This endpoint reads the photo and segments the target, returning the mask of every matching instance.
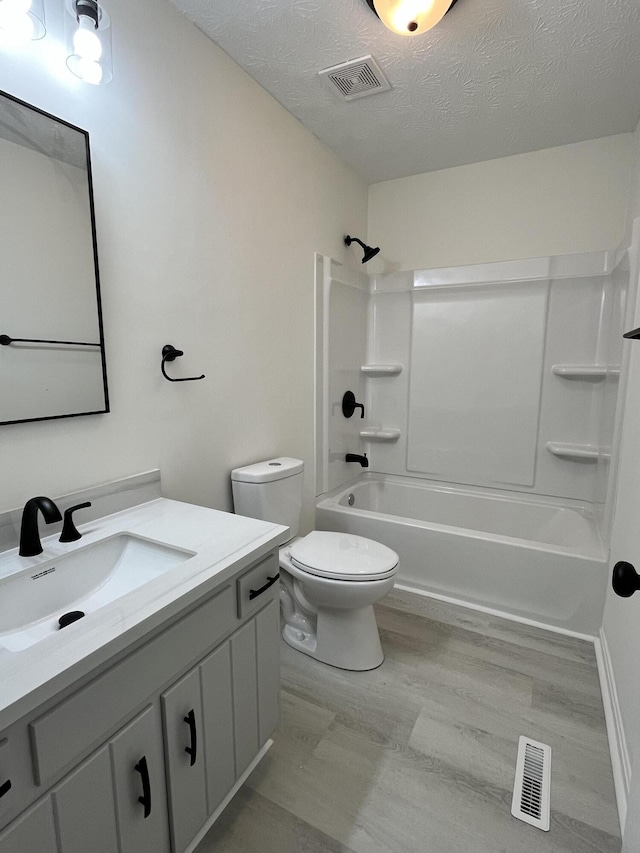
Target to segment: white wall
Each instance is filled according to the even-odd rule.
[[[612,692],[615,722],[614,731],[618,749],[614,749],[614,757],[620,767],[619,782],[622,787],[622,811],[624,816],[627,774],[630,769],[635,777],[640,773],[640,680],[638,676],[638,649],[640,645],[640,592],[629,599],[619,598],[608,585],[601,637],[609,658],[608,683],[606,688]],[[619,560],[631,562],[640,571],[640,536],[638,524],[640,509],[640,454],[637,449],[640,420],[640,344],[636,341],[625,341],[623,345],[623,371],[628,373],[624,405],[624,421],[621,434],[615,514],[613,524],[610,568]],[[630,180],[631,192],[626,232],[628,240],[633,220],[640,216],[640,124],[633,137],[633,158]],[[640,326],[640,306],[632,295],[627,317],[627,329]],[[640,260],[636,254],[632,261],[632,281],[637,284],[640,273]],[[640,227],[640,223],[636,223],[636,233]]]
[[[64,68],[62,4],[48,4],[48,36],[13,53],[0,48],[0,86],[8,92],[90,131],[91,139],[111,415],[3,427],[0,436],[0,509],[16,507],[35,494],[59,494],[150,468],[161,467],[166,495],[221,508],[230,508],[229,469],[280,453],[303,458],[307,463],[308,524],[313,488],[313,294],[314,250],[357,264],[342,242],[344,233],[366,233],[367,189],[363,182],[165,0],[110,0],[109,11],[113,22],[114,80],[101,89],[78,82]],[[166,342],[186,351],[172,367],[176,375],[205,372],[206,381],[171,385],[160,375],[160,351]]]
[[[431,268],[612,249],[618,245],[623,235],[628,197],[628,181],[633,135],[625,134],[379,183],[369,188],[369,243],[381,246],[381,254],[368,265],[370,272]]]

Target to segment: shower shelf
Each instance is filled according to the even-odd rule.
[[[605,378],[607,375],[614,376],[620,375],[620,365],[570,364],[556,364],[552,366],[552,372],[557,375],[566,378],[587,379],[594,378],[592,379]]]
[[[578,444],[554,442],[547,442],[546,447],[549,452],[558,457],[586,461],[596,461],[601,458],[610,458],[610,450],[590,444]]]
[[[402,432],[398,429],[391,428],[389,429],[367,429],[361,430],[359,434],[362,439],[370,441],[396,441],[400,436]]]
[[[367,376],[389,376],[401,374],[404,365],[397,363],[392,364],[367,364],[361,366],[361,372]]]

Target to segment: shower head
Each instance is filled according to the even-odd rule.
[[[353,241],[357,243],[364,249],[364,255],[362,261],[363,264],[370,260],[379,253],[380,249],[379,247],[371,247],[365,244],[364,242],[357,238],[346,235],[344,239],[345,245],[350,246]]]

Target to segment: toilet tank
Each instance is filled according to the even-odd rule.
[[[286,457],[281,457],[234,469],[231,473],[234,513],[289,526],[291,538],[298,535],[302,503],[303,461]]]

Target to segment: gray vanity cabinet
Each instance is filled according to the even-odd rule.
[[[52,794],[61,846],[65,853],[85,853],[88,849],[93,853],[111,853],[118,848],[115,803],[112,780],[109,749],[106,745],[76,769]]]
[[[183,851],[203,825],[208,817],[202,735],[202,706],[199,669],[195,668],[161,696],[163,716],[170,821],[174,850]]]
[[[53,813],[51,798],[49,797],[36,806],[30,809],[19,818],[4,832],[0,832],[0,850],[5,853],[57,853],[58,849],[57,844]]]
[[[149,706],[66,778],[51,794],[59,833],[61,853],[158,853],[170,853],[168,832],[165,785],[159,715],[156,708]]]
[[[92,681],[16,723],[1,742],[2,771],[21,784],[9,793],[21,796],[0,819],[0,853],[184,853],[211,823],[220,807],[269,739],[279,720],[279,608],[276,585],[264,589],[256,606],[253,595],[249,611],[239,612],[235,581],[217,590],[180,619],[99,674]],[[252,589],[265,587],[261,574],[274,576],[275,553],[247,569],[252,577]],[[22,814],[9,823],[20,808]]]
[[[207,787],[208,814],[213,814],[236,780],[234,749],[234,728],[232,692],[231,649],[229,640],[207,657],[199,667],[202,693],[203,713],[203,734],[204,738]]]
[[[162,737],[157,703],[149,707],[116,735],[109,744],[114,784],[115,803],[119,835],[119,853],[170,853]],[[63,846],[61,853],[68,853]]]
[[[269,604],[192,670],[161,696],[162,704],[171,830],[174,851],[184,850],[207,820],[213,814],[233,785],[271,735],[279,720],[279,606],[273,599]]]

